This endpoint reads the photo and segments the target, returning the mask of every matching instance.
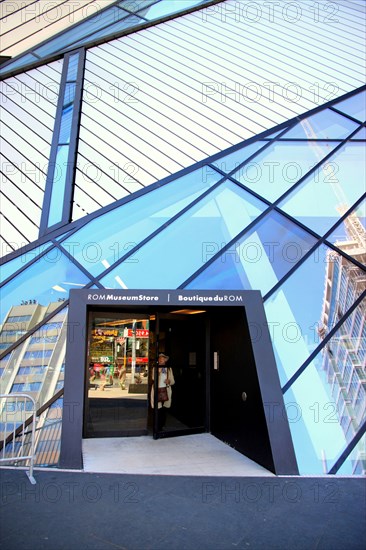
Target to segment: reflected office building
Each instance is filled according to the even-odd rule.
[[[88,2],[94,13],[68,0],[61,7],[38,1],[33,4],[47,24],[34,34],[21,5],[15,12],[4,2],[1,67],[1,191],[0,434],[4,453],[17,451],[22,434],[31,427],[15,397],[20,392],[36,400],[36,466],[83,469],[83,443],[86,439],[118,437],[163,438],[208,432],[277,475],[365,475],[366,454],[365,269],[366,168],[365,3],[358,0],[336,0],[337,14],[319,2],[315,11],[307,0],[245,3],[232,0],[153,0]],[[163,416],[157,395],[162,372],[159,354],[169,356],[171,398]],[[69,5],[74,17],[52,17]]]
[[[325,372],[331,388],[331,396],[335,403],[341,426],[348,442],[353,440],[364,420],[366,412],[366,379],[365,374],[366,352],[366,306],[364,301],[359,303],[357,307],[352,307],[358,300],[365,288],[366,280],[366,274],[352,265],[346,263],[343,257],[335,251],[331,251],[328,256],[321,327],[318,332],[323,339],[327,335],[327,343],[323,350],[323,359],[322,368]],[[336,241],[337,247],[356,259],[362,264],[366,264],[366,232],[364,226],[356,214],[351,214],[344,222],[338,233],[342,228],[346,234],[347,240]],[[366,470],[366,459],[365,448],[359,445],[353,450],[353,473],[364,474]],[[347,320],[337,328],[341,319],[347,310]]]

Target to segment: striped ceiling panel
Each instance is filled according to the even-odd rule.
[[[49,2],[37,0],[13,0],[0,3],[1,41],[1,55],[13,57],[27,50],[84,19],[89,16],[94,15],[116,0],[84,0],[80,1],[70,0],[53,0]]]
[[[218,4],[90,49],[87,53],[76,192],[78,206],[74,208],[74,219],[125,195],[307,111],[363,85],[365,80],[365,3],[357,0],[339,0],[333,3],[288,2],[279,0],[273,3],[263,0],[247,3],[229,1]]]
[[[0,227],[1,239],[0,244],[2,256],[38,238],[39,227],[52,135],[62,68],[62,61],[58,61],[5,80],[0,83],[1,105],[1,135],[0,139],[1,161],[1,220]]]

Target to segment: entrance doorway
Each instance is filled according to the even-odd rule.
[[[142,313],[128,312],[89,311],[86,371],[86,379],[83,436],[88,438],[136,436],[152,434],[155,439],[191,433],[199,433],[208,430],[208,358],[207,341],[208,329],[206,312],[193,308],[188,310],[179,310],[168,313],[160,311]],[[154,380],[166,380],[159,375],[159,353],[169,357],[165,367],[171,375],[171,398],[169,402],[159,404]]]

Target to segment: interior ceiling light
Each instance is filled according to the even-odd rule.
[[[171,311],[171,313],[178,314],[195,314],[206,313],[206,310],[196,310],[184,309],[180,309],[182,310],[177,310]]]

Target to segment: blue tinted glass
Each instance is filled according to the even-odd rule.
[[[346,313],[363,290],[363,272],[353,264],[323,245],[315,250],[310,256],[281,286],[276,292],[265,301],[266,316],[271,332],[272,341],[275,352],[281,382],[282,386],[289,380],[307,359],[310,354],[320,345],[322,336],[332,328],[342,315]]]
[[[319,475],[326,474],[338,457],[346,442],[345,436],[339,423],[339,415],[336,402],[323,382],[324,375],[317,370],[315,366],[311,363],[296,381],[288,392],[284,394],[285,405],[300,474],[315,474]]]
[[[13,306],[19,305],[23,300],[36,300],[41,306],[47,306],[52,302],[58,302],[63,299],[68,298],[70,288],[78,288],[82,287],[89,282],[86,276],[67,258],[58,250],[58,249],[52,248],[32,265],[27,268],[14,279],[5,285],[2,289],[1,311],[0,320],[2,322],[9,309]]]
[[[73,44],[73,48],[81,45],[92,40],[96,40],[98,38],[110,35],[117,32],[122,30],[139,24],[145,21],[140,17],[131,15],[121,21],[115,23],[105,28],[74,43]]]
[[[62,220],[62,215],[66,180],[68,163],[68,156],[69,148],[66,144],[58,147],[55,166],[54,178],[52,186],[52,191],[48,221],[48,228]]]
[[[150,20],[162,17],[165,15],[190,8],[201,3],[202,0],[164,0],[156,4],[147,10],[143,12],[143,16],[147,19]]]
[[[350,139],[357,139],[366,140],[366,127],[364,126]]]
[[[360,440],[355,447],[351,452],[343,464],[336,473],[338,475],[343,475],[347,476],[352,475],[364,475],[365,467],[366,443],[366,434]]]
[[[47,242],[39,246],[1,265],[0,270],[0,282],[2,282],[35,258],[49,248],[52,245],[48,242]],[[10,253],[13,250],[9,250]]]
[[[363,143],[353,142],[346,144],[325,163],[310,176],[282,202],[278,206],[321,235],[331,228],[341,215],[357,201],[364,194],[366,187],[366,151]]]
[[[228,243],[246,226],[264,210],[265,206],[249,194],[231,182],[227,182],[214,190],[206,197],[183,215],[165,230],[142,247],[136,254],[120,265],[110,274],[100,281],[105,287],[118,288],[125,286],[132,288],[175,288],[180,284],[207,261],[207,251],[213,247],[218,249]]]
[[[216,289],[232,289],[261,290],[264,295],[298,262],[315,242],[314,238],[276,212],[272,212],[263,218],[249,233],[245,235],[232,247],[226,251],[202,273],[190,283],[187,288]],[[207,260],[220,250],[211,246],[207,253]]]
[[[224,156],[212,163],[214,165],[225,173],[229,173],[236,169],[236,168],[248,158],[255,153],[261,148],[265,146],[267,143],[262,141],[258,141],[242,148],[228,155]]]
[[[282,194],[294,185],[297,181],[308,173],[311,168],[322,160],[337,144],[336,142],[327,142],[315,144],[311,143],[294,141],[295,142],[284,142],[278,141],[269,145],[264,151],[260,153],[231,176],[268,200],[273,202],[279,198]]]
[[[7,65],[0,68],[0,75],[6,74],[8,71],[12,71],[27,64],[30,64],[36,62],[34,61],[39,61],[39,58],[30,53],[24,55],[20,57],[16,60],[12,61]]]
[[[65,144],[70,142],[70,138],[72,122],[73,108],[73,104],[63,108],[61,118],[61,124],[59,138],[59,144]]]
[[[273,139],[283,132],[284,132],[286,128],[285,127],[280,130],[270,134],[271,135],[266,136],[265,140],[266,139]]]
[[[77,77],[77,73],[79,57],[79,53],[75,53],[77,54],[72,54],[69,58],[68,68],[67,73],[67,79],[66,77],[67,82],[74,81],[76,81]]]
[[[348,253],[348,255],[352,256],[362,264],[366,263],[365,261],[364,252],[366,240],[366,203],[364,200],[346,219],[343,223],[338,226],[326,239]]]
[[[118,5],[124,9],[134,13],[153,4],[163,0],[121,0]]]
[[[320,378],[324,387],[331,399],[337,403],[342,414],[348,417],[343,419],[343,423],[352,423],[352,429],[356,431],[360,428],[366,416],[366,401],[365,388],[360,392],[364,379],[363,366],[365,361],[366,331],[366,325],[363,321],[366,313],[366,300],[364,300],[349,316],[327,343],[323,351],[314,358],[313,365],[320,374]],[[345,409],[344,401],[349,405]]]
[[[214,184],[220,180],[221,175],[208,167],[203,168],[190,173],[127,203],[116,209],[92,221],[65,241],[63,245],[72,255],[94,275],[97,275],[114,263],[140,242]],[[91,241],[91,234],[95,237]]]
[[[345,138],[353,132],[357,127],[356,123],[328,109],[326,109],[318,113],[302,120],[295,127],[284,134],[283,138],[292,138],[321,139],[341,139]]]
[[[65,89],[63,105],[65,107],[68,105],[73,103],[75,98],[76,84],[77,83],[67,83]]]
[[[338,103],[337,102],[333,107],[349,115],[362,122],[366,121],[366,90],[358,94]]]
[[[94,17],[85,21],[79,25],[70,29],[54,39],[53,39],[33,51],[37,54],[42,57],[51,53],[62,49],[75,43],[76,41],[93,34],[103,28],[108,29],[109,25],[113,24],[128,15],[128,12],[118,8],[113,7],[103,12],[100,12]]]

